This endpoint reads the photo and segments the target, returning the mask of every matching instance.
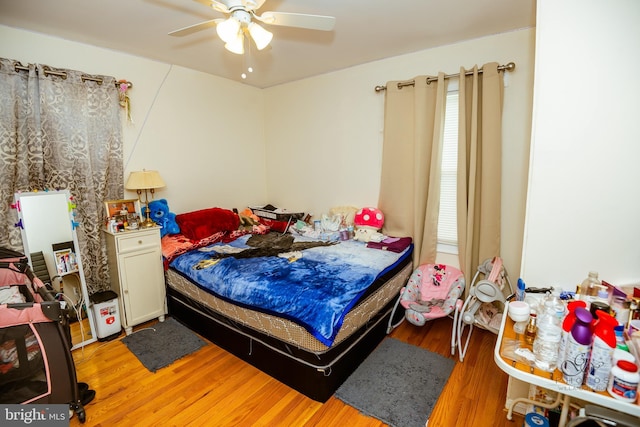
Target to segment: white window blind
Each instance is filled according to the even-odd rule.
[[[441,177],[441,189],[437,235],[438,251],[457,254],[457,224],[456,201],[458,141],[458,93],[457,84],[450,84],[446,100]]]

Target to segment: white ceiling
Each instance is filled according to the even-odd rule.
[[[0,0],[0,24],[46,34],[182,66],[263,88],[325,73],[381,59],[494,34],[535,26],[535,0],[267,0],[257,12],[273,11],[336,16],[335,31],[327,32],[264,25],[274,34],[271,46],[262,51],[253,50],[243,57],[227,52],[213,27],[182,37],[169,37],[168,32],[206,20],[225,17],[221,13],[192,0]],[[240,77],[244,65],[252,65],[255,71],[244,81]]]

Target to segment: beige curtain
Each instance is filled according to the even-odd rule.
[[[480,263],[489,258],[500,255],[501,199],[501,188],[503,77],[498,71],[498,63],[484,64],[480,73],[477,66],[473,68],[472,74],[459,79],[459,144],[457,201],[459,263],[468,280],[472,276]],[[462,67],[459,75],[464,76],[465,71]]]
[[[401,86],[398,81],[386,83],[384,134],[382,171],[379,207],[385,215],[385,223],[383,233],[390,236],[411,236],[414,241],[415,250],[413,260],[415,265],[434,262],[436,255],[438,211],[439,205],[442,140],[447,84],[443,73],[439,73],[437,82],[427,83],[427,76],[421,76],[414,79],[415,84]]]
[[[379,207],[385,215],[384,234],[392,236],[412,236],[415,244],[414,265],[435,262],[436,256],[443,124],[448,80],[440,72],[437,82],[426,83],[426,76],[415,77],[415,85],[400,85],[395,80],[386,84],[382,173]],[[459,103],[458,225],[458,243],[460,266],[468,281],[482,261],[500,254],[501,166],[503,77],[494,62],[483,66],[481,73],[476,65],[471,76],[465,76],[466,71],[461,67]]]

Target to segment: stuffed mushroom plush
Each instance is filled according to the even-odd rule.
[[[355,230],[354,239],[362,242],[377,241],[382,235],[378,232],[382,227],[384,223],[384,215],[379,209],[370,207],[365,207],[356,212],[354,219]]]

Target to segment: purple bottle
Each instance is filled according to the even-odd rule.
[[[576,320],[567,341],[565,358],[561,366],[561,370],[563,374],[563,380],[568,384],[579,388],[583,383],[590,355],[593,334],[591,328],[591,323],[593,318],[590,312],[584,308],[578,307],[575,311]]]

